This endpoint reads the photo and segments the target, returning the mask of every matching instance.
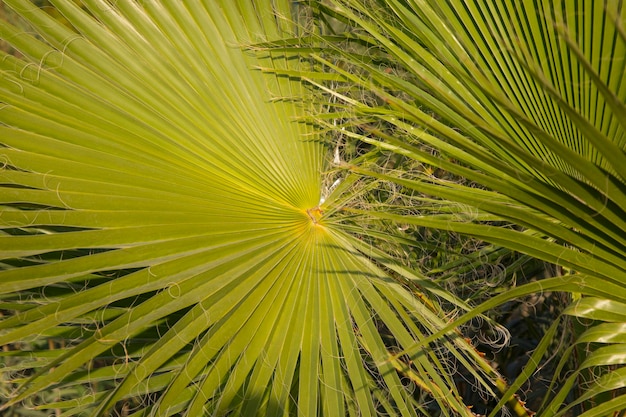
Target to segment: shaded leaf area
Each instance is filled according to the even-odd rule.
[[[0,255],[0,336],[3,382],[3,413],[20,406],[67,415],[353,415],[472,415],[458,394],[448,358],[453,357],[489,395],[496,396],[492,370],[457,332],[398,357],[393,356],[445,327],[449,318],[430,296],[445,296],[451,307],[466,309],[466,305],[433,284],[421,289],[422,277],[362,240],[340,222],[331,222],[332,204],[319,208],[320,198],[325,196],[323,172],[327,150],[313,125],[293,122],[317,110],[317,97],[296,78],[261,72],[258,68],[297,72],[313,63],[296,52],[272,51],[253,53],[242,47],[294,36],[290,1],[84,1],[54,0],[54,12],[43,11],[27,0],[4,0],[33,30],[0,21],[0,36],[16,53],[3,52],[0,61],[0,154],[3,162],[0,174]]]

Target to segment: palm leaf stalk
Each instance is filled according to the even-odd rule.
[[[339,211],[331,198],[319,207],[323,191],[326,150],[314,126],[293,122],[317,110],[318,93],[279,72],[299,72],[311,66],[301,53],[279,51],[254,54],[241,47],[295,36],[291,1],[87,1],[55,0],[50,3],[65,19],[62,24],[27,0],[3,0],[31,29],[0,21],[0,36],[16,53],[2,52],[0,89],[1,197],[0,339],[3,379],[15,389],[2,403],[4,414],[29,401],[36,410],[54,410],[65,415],[301,415],[473,415],[458,393],[450,360],[460,363],[488,394],[496,396],[473,348],[454,329],[449,336],[402,357],[392,357],[445,327],[450,320],[435,298],[442,293],[457,310],[469,307],[383,253],[376,252],[328,215]],[[411,380],[402,379],[399,367],[411,372]],[[51,399],[40,392],[61,393]],[[274,75],[255,68],[272,68]]]
[[[320,76],[309,70],[301,76],[334,98],[343,135],[428,166],[434,166],[467,179],[463,184],[422,173],[409,178],[370,165],[344,164],[345,168],[359,175],[392,182],[426,196],[471,206],[478,211],[465,218],[447,215],[404,215],[381,211],[344,209],[363,218],[375,217],[404,224],[443,229],[482,239],[563,267],[566,274],[514,289],[484,303],[440,332],[407,350],[417,349],[474,316],[518,295],[549,289],[571,293],[571,303],[563,312],[562,320],[586,318],[593,321],[574,332],[574,347],[563,353],[558,369],[576,368],[555,395],[546,397],[538,416],[561,416],[573,410],[584,417],[604,415],[625,409],[622,327],[622,319],[614,315],[626,302],[626,137],[625,132],[626,90],[624,82],[626,39],[624,28],[626,9],[620,2],[579,1],[534,2],[484,1],[466,2],[333,0],[314,4],[319,13],[344,22],[353,29],[344,36],[312,37],[317,42],[326,41],[324,49],[311,47]],[[556,333],[552,327],[533,355],[533,360],[507,391],[512,394],[537,367],[542,356],[548,356],[548,342]],[[577,396],[567,404],[570,388],[576,387]],[[330,128],[334,123],[319,117],[318,124]]]

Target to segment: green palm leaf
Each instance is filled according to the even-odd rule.
[[[594,319],[597,326],[579,326],[574,335],[580,345],[564,353],[559,369],[574,365],[576,370],[554,397],[545,398],[540,415],[563,415],[572,409],[583,415],[603,415],[623,408],[623,341],[607,337],[619,328],[600,323],[614,320],[602,313],[605,305],[621,305],[626,295],[626,168],[624,62],[626,39],[623,26],[626,10],[619,2],[537,2],[485,1],[467,2],[338,0],[316,5],[319,12],[355,27],[345,37],[326,37],[327,53],[312,48],[321,77],[310,71],[302,75],[339,102],[336,114],[343,116],[343,134],[427,166],[435,166],[464,178],[463,184],[430,175],[387,172],[383,167],[345,165],[355,173],[395,183],[407,190],[474,207],[477,212],[462,218],[448,214],[412,216],[351,210],[356,217],[369,218],[373,216],[403,224],[439,228],[473,236],[564,267],[567,275],[510,291],[476,309],[449,328],[513,297],[547,288],[572,293],[573,303],[563,314]],[[548,340],[537,348],[527,369],[509,390],[510,395],[536,368],[537,361],[548,352]],[[580,390],[571,405],[561,406],[573,386]],[[329,71],[335,73],[332,86],[323,85]],[[551,339],[556,334],[554,327],[545,336]],[[576,308],[587,302],[584,315]],[[588,369],[603,369],[599,376]],[[331,127],[322,117],[318,123]],[[578,300],[581,294],[595,297]],[[599,349],[593,342],[607,344]]]
[[[369,247],[327,217],[335,210],[329,201],[327,213],[319,209],[326,149],[311,125],[293,122],[315,110],[310,91],[294,78],[264,73],[253,68],[270,68],[277,72],[301,71],[308,63],[295,53],[249,53],[242,46],[294,36],[289,1],[85,1],[83,8],[68,0],[52,2],[67,21],[64,25],[26,0],[6,0],[2,3],[20,14],[31,30],[2,21],[0,35],[17,53],[2,52],[0,89],[1,185],[0,285],[2,317],[0,325],[4,378],[16,388],[2,406],[6,413],[30,397],[37,409],[75,414],[174,415],[416,415],[434,410],[472,415],[459,398],[447,361],[453,357],[490,391],[488,379],[473,362],[485,363],[467,342],[456,336],[398,359],[391,356],[445,327],[445,313],[412,287],[399,284],[400,275],[419,282],[421,277],[401,271],[396,261]],[[41,391],[60,394],[44,402]]]

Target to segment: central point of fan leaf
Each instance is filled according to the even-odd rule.
[[[314,225],[319,225],[323,214],[322,210],[317,206],[306,210],[306,213],[311,220]]]

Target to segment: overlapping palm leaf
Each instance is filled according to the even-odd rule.
[[[310,71],[303,76],[322,88],[339,104],[337,113],[345,123],[343,134],[425,164],[423,173],[412,178],[362,166],[348,166],[353,172],[393,182],[409,190],[478,208],[465,218],[444,214],[437,216],[401,216],[382,211],[378,217],[408,225],[442,228],[483,239],[564,267],[564,274],[499,296],[471,314],[496,305],[520,294],[549,289],[573,293],[574,303],[563,313],[609,323],[593,326],[576,340],[577,360],[571,360],[572,348],[566,351],[558,368],[574,363],[579,366],[555,398],[547,396],[540,415],[564,415],[571,407],[588,417],[626,409],[626,398],[618,388],[624,386],[622,319],[614,315],[626,302],[626,136],[625,31],[626,8],[620,2],[576,1],[482,1],[454,2],[400,0],[380,1],[338,0],[317,4],[322,14],[344,21],[353,29],[344,37],[327,37],[327,51],[312,49],[320,66],[320,73],[335,72],[334,87],[328,87],[326,74],[318,78]],[[545,340],[535,352],[529,369],[520,379],[527,378],[549,347]],[[432,175],[431,166],[464,178],[464,183]],[[570,388],[582,389],[571,406],[563,406]],[[592,366],[612,370],[601,378],[588,371]],[[588,347],[595,341],[603,346],[596,351]],[[556,327],[547,332],[553,338]]]
[[[17,390],[3,403],[5,412],[31,397],[35,408],[72,414],[175,415],[372,415],[383,413],[410,416],[435,408],[470,415],[458,396],[445,358],[451,354],[489,389],[477,367],[468,363],[481,358],[460,338],[432,350],[426,346],[403,358],[390,358],[390,353],[407,348],[446,325],[443,313],[424,295],[400,285],[390,271],[398,266],[328,220],[318,206],[323,190],[324,147],[311,126],[293,122],[313,110],[307,102],[308,92],[298,80],[262,73],[256,67],[298,71],[305,62],[295,53],[249,54],[243,46],[293,36],[290,1],[85,1],[57,0],[52,5],[66,19],[63,24],[26,0],[4,0],[32,29],[1,22],[0,37],[13,49],[2,53],[0,94],[1,190],[0,280],[1,306],[0,336],[4,377]],[[42,391],[60,394],[46,405],[37,402]],[[420,398],[439,404],[428,407]]]

